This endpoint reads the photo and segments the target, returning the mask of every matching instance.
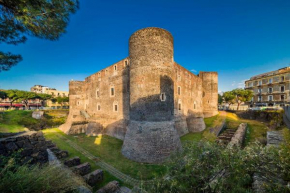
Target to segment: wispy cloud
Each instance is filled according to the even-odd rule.
[[[194,69],[189,70],[192,72],[198,72]]]

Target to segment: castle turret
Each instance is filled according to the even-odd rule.
[[[199,76],[200,76],[203,82],[202,84],[203,86],[203,109],[204,117],[210,117],[218,114],[218,76],[217,72],[200,72]]]
[[[155,163],[164,161],[171,153],[181,148],[180,139],[174,127],[174,85],[173,78],[174,74],[173,61],[173,37],[168,31],[158,28],[145,28],[136,32],[130,37],[129,44],[130,74],[130,119],[122,150],[123,155],[130,159],[140,162]]]

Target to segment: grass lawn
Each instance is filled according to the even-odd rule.
[[[81,159],[81,163],[89,162],[91,166],[91,171],[93,171],[97,169],[101,169],[100,167],[95,164],[95,162],[89,159],[84,156],[79,152],[73,148],[68,144],[57,136],[56,133],[60,134],[61,135],[65,135],[60,130],[56,129],[45,129],[47,130],[43,130],[44,135],[47,140],[52,140],[61,150],[65,150],[69,152],[69,158],[71,158],[77,156]],[[93,188],[96,190],[100,188],[109,182],[115,180],[119,180],[110,174],[108,172],[104,171],[104,179],[102,183],[98,184]]]
[[[127,159],[121,154],[121,150],[123,141],[106,135],[101,135],[93,137],[86,136],[84,133],[79,135],[65,135],[69,139],[88,151],[92,154],[100,158],[107,163],[111,165],[122,172],[128,175],[137,179],[151,179],[156,176],[159,176],[165,173],[166,169],[163,165],[158,165],[138,163]],[[72,148],[68,147],[66,143],[58,138],[55,134],[55,132],[62,133],[60,134],[64,135],[61,131],[57,129],[48,129],[44,131],[46,137],[51,140],[57,144],[60,149],[66,150],[70,152]]]
[[[15,133],[24,131],[28,131],[27,130],[25,127],[18,125],[13,125],[0,123],[0,133]]]
[[[250,143],[255,142],[258,138],[259,140],[267,138],[266,137],[266,133],[267,135],[268,128],[266,124],[255,120],[242,119],[240,118],[234,113],[227,112],[226,117],[224,115],[220,114],[212,117],[206,118],[204,120],[207,127],[204,131],[197,133],[190,133],[185,135],[181,137],[181,141],[198,141],[202,140],[213,141],[215,140],[215,136],[212,135],[214,134],[209,133],[209,128],[217,125],[222,123],[222,119],[223,121],[225,119],[227,124],[226,128],[229,129],[237,129],[241,122],[242,123],[247,123],[248,125],[248,129],[246,135],[245,141],[245,145],[247,145]]]
[[[37,129],[42,128],[50,127],[63,124],[65,122],[68,112],[68,110],[51,110],[45,111],[44,116],[44,118],[39,120],[32,118],[32,112],[34,111],[20,110],[7,110],[9,111],[0,112],[0,133],[3,132],[7,133],[8,132],[18,132],[23,131],[26,129],[24,128],[29,128],[33,130],[35,129],[35,125]]]

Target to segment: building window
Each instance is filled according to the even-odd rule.
[[[259,80],[259,85],[262,85],[262,80]]]
[[[117,66],[115,64],[114,69],[116,72],[117,70]]]
[[[181,95],[181,88],[182,87],[178,86],[178,95]]]
[[[181,108],[181,103],[178,103],[178,109],[180,112]]]
[[[114,111],[117,112],[118,110],[118,105],[116,103],[114,106]]]
[[[258,96],[258,101],[261,102],[262,98],[262,96]]]
[[[271,93],[272,93],[273,89],[274,88],[268,88],[268,92]]]
[[[269,79],[269,84],[273,83],[272,82],[272,78]]]
[[[101,107],[99,103],[97,106],[97,110],[100,111],[101,109]]]
[[[285,77],[283,76],[281,76],[281,82],[285,80]]]
[[[258,93],[261,93],[262,91],[262,89],[260,87],[258,90]]]
[[[111,87],[110,90],[110,95],[111,97],[115,96],[115,91],[114,87]]]
[[[285,91],[285,87],[283,86],[281,86],[281,92],[284,92]]]
[[[285,97],[285,95],[281,95],[281,100],[284,101]]]
[[[165,101],[166,100],[166,96],[165,93],[161,93],[160,97],[161,101]]]
[[[125,61],[125,66],[129,65],[128,64],[128,61],[126,59]]]
[[[269,95],[268,98],[269,101],[273,101],[273,96],[271,95]]]
[[[100,96],[100,92],[98,88],[96,91],[96,98],[99,98]]]

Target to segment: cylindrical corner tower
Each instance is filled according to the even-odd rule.
[[[218,76],[217,72],[200,72],[199,76],[202,78],[203,84],[202,82],[203,88],[203,107],[204,117],[210,117],[218,114]]]
[[[130,121],[127,130],[122,150],[123,155],[130,159],[140,162],[155,163],[164,161],[171,153],[180,149],[181,145],[179,137],[174,127],[174,89],[173,74],[174,70],[173,65],[173,37],[169,32],[163,29],[151,27],[139,30],[130,37],[129,44],[130,72]]]

